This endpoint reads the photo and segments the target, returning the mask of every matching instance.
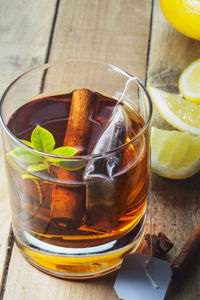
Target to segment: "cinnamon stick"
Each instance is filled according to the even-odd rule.
[[[144,238],[143,242],[140,248],[139,252],[149,256],[160,257],[165,254],[173,247],[173,243],[168,239],[164,233],[161,232],[157,235],[152,235],[152,240],[150,234],[146,234]],[[151,251],[151,239],[152,241],[152,254]]]
[[[78,89],[73,92],[69,118],[64,141],[63,146],[67,146],[74,147],[79,150],[79,154],[84,154],[87,146],[91,131],[91,122],[90,120],[98,101],[94,95],[90,90],[84,89]],[[85,210],[85,188],[81,185],[77,187],[63,187],[58,184],[54,186],[52,193],[51,214],[51,218],[53,222],[60,223],[58,222],[64,223],[69,227],[78,228],[81,224],[82,220]],[[73,183],[77,186],[77,182],[82,182],[82,175],[81,171],[69,171],[59,168],[57,174],[58,182],[63,180],[65,182]]]
[[[191,264],[195,262],[195,259],[200,250],[200,224],[197,225],[197,226],[190,237],[189,238],[179,254],[174,261],[171,266],[171,267],[173,271],[173,275],[175,276],[179,275],[187,269]]]

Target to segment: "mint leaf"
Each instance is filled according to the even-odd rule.
[[[38,178],[30,174],[22,174],[21,177],[23,179],[36,179]]]
[[[13,159],[11,155],[8,153],[6,155],[6,159],[9,164],[17,171],[23,174],[25,170],[18,165]]]
[[[72,156],[78,153],[79,150],[73,147],[61,147],[54,149],[51,153],[53,154],[67,156]]]
[[[55,149],[50,153],[52,154],[66,156],[73,156],[79,151],[75,148],[73,147],[60,147]],[[66,159],[62,159],[58,158],[48,157],[47,159],[51,162],[57,162],[66,161]]]
[[[42,127],[38,126],[36,126],[36,127],[33,131],[31,137],[31,142],[34,148],[38,149],[39,150],[44,152],[51,153],[55,146],[55,140],[52,134],[47,130]]]
[[[30,165],[27,169],[27,171],[33,172],[37,171],[41,171],[47,169],[48,169],[48,165],[43,163],[38,163],[40,164],[34,164]]]
[[[84,166],[85,168],[86,163],[81,161],[77,161],[67,160],[65,161],[59,162],[55,164],[56,166],[64,169],[70,171],[75,171],[83,168]]]
[[[36,154],[31,153],[30,151],[26,150],[19,146],[15,148],[10,152],[9,153],[14,159],[19,160],[25,163],[37,163],[42,161],[42,157]]]
[[[53,158],[51,157],[46,159],[50,160],[48,161],[54,162],[56,166],[62,168],[66,170],[73,171],[79,170],[79,169],[83,168],[86,164],[85,162],[72,160],[70,159],[65,159]],[[73,156],[78,153],[79,150],[73,147],[61,147],[54,149],[51,153],[51,154],[67,156]]]
[[[20,139],[20,141],[27,145],[28,145],[28,146],[33,148],[33,146],[31,142],[24,140]]]

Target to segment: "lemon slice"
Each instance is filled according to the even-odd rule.
[[[200,136],[192,135],[194,134],[184,132],[163,130],[152,127],[151,138],[151,166],[153,171],[159,175],[170,178],[177,179],[183,179],[192,176],[200,170]]]
[[[191,132],[191,133],[200,135],[200,104],[197,104],[190,101],[185,100],[180,96],[182,95],[168,93],[156,88],[149,86],[148,89],[153,101],[163,118],[169,123],[179,130]]]
[[[197,103],[200,103],[200,59],[199,59],[197,60],[196,60],[185,69],[182,73],[179,78],[179,82],[178,83],[180,92],[184,95],[185,98]]]

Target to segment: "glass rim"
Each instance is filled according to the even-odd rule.
[[[90,159],[103,157],[122,150],[124,149],[129,145],[138,140],[140,137],[144,135],[151,122],[152,118],[153,110],[153,106],[151,98],[147,90],[141,81],[136,77],[132,75],[120,68],[114,65],[96,60],[78,59],[70,59],[72,60],[53,62],[55,63],[48,63],[40,65],[30,69],[23,73],[10,83],[4,92],[1,98],[0,103],[0,122],[3,128],[10,138],[16,142],[20,146],[27,150],[37,154],[38,155],[47,156],[52,158],[56,158],[69,160],[90,160]],[[70,63],[89,63],[98,64],[106,67],[110,67],[112,71],[116,71],[121,74],[126,76],[128,80],[133,78],[137,85],[142,89],[146,96],[148,100],[149,107],[149,111],[147,120],[144,124],[140,131],[131,139],[127,142],[118,147],[106,152],[104,152],[97,154],[78,155],[72,156],[67,156],[48,153],[31,147],[24,143],[13,134],[7,126],[3,119],[2,112],[2,108],[5,101],[8,93],[13,86],[17,82],[31,72],[36,71],[41,69],[45,70],[56,66]]]

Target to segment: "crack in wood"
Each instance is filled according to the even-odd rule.
[[[56,23],[58,13],[60,2],[60,0],[57,0],[56,4],[55,9],[52,25],[50,33],[49,41],[48,43],[46,55],[45,59],[45,63],[48,63],[50,55],[51,48],[53,39],[54,31]],[[40,91],[42,94],[44,87],[45,82],[47,71],[47,70],[45,70],[42,78],[41,83]]]
[[[147,52],[146,67],[145,82],[145,86],[147,85],[148,71],[149,64],[150,52],[151,39],[152,33],[152,28],[153,18],[153,14],[154,0],[152,0],[151,7],[150,21],[149,30],[149,34],[148,45]]]
[[[49,42],[48,44],[47,51],[45,59],[45,63],[48,63],[49,58],[51,49],[51,47],[53,39],[54,31],[55,27],[58,14],[59,7],[60,3],[60,0],[57,0],[56,7],[55,6],[55,11],[53,19],[52,26],[50,34]]]
[[[10,260],[12,253],[14,242],[14,238],[13,233],[11,225],[10,227],[9,234],[7,242],[7,249],[6,258],[4,262],[2,278],[1,277],[0,288],[0,300],[3,300],[3,298],[5,290],[7,280],[7,276],[10,262]]]

